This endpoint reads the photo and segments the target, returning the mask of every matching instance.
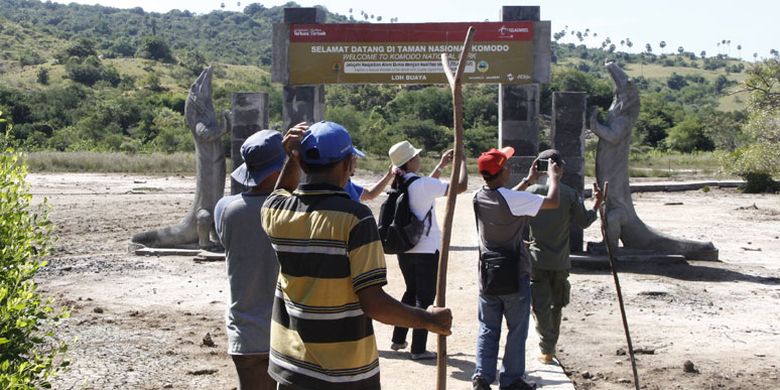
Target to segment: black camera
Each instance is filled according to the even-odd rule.
[[[549,159],[538,159],[536,162],[536,167],[537,171],[542,172],[547,172],[549,169]]]

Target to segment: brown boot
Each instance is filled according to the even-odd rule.
[[[541,363],[546,364],[554,364],[554,356],[555,355],[546,353],[541,353],[538,359]]]

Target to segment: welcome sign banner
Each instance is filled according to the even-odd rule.
[[[288,51],[289,85],[331,84],[338,83],[425,84],[446,84],[447,80],[442,68],[441,53],[447,53],[450,66],[454,73],[467,30],[472,25],[476,30],[462,80],[466,83],[531,84],[533,68],[533,39],[534,23],[529,21],[511,22],[393,24],[291,24],[289,28],[289,47]]]

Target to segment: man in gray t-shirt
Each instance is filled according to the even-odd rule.
[[[215,207],[215,225],[217,233],[226,250],[226,264],[229,288],[229,300],[225,315],[228,350],[236,367],[239,379],[239,390],[255,389],[266,390],[276,389],[276,383],[267,373],[268,367],[271,318],[279,266],[269,238],[261,226],[261,208],[267,196],[273,189],[286,158],[280,133],[272,130],[262,130],[247,138],[241,148],[241,154],[245,162],[230,175],[236,180],[251,189],[246,192],[222,198]]]
[[[506,318],[508,331],[499,379],[500,389],[517,390],[532,389],[535,387],[523,380],[525,368],[525,345],[529,324],[531,292],[529,279],[531,268],[528,253],[522,240],[522,234],[530,219],[542,209],[558,208],[558,185],[560,174],[560,167],[553,163],[550,169],[550,191],[544,196],[523,192],[530,181],[535,180],[538,175],[536,164],[532,164],[528,177],[511,190],[504,187],[509,177],[509,170],[504,166],[514,152],[510,146],[500,150],[492,149],[478,157],[478,169],[486,184],[474,194],[474,202],[479,238],[480,252],[492,251],[515,255],[518,267],[516,290],[502,289],[500,293],[493,293],[487,289],[480,288],[478,307],[479,330],[477,340],[475,372],[472,378],[473,390],[490,390],[490,385],[496,378],[498,348],[503,318]],[[480,266],[480,273],[485,269]]]

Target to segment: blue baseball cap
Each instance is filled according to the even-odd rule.
[[[248,137],[241,146],[240,153],[245,162],[231,173],[231,177],[241,184],[249,187],[253,187],[258,185],[269,176],[273,173],[281,170],[286,159],[286,154],[282,144],[282,135],[278,131],[272,130],[261,130]]]
[[[332,122],[322,121],[312,125],[308,128],[307,133],[301,142],[302,159],[306,164],[317,165],[326,165],[340,161],[351,155],[356,155],[359,157],[365,157],[364,153],[353,146],[351,138],[347,130],[339,124]]]

